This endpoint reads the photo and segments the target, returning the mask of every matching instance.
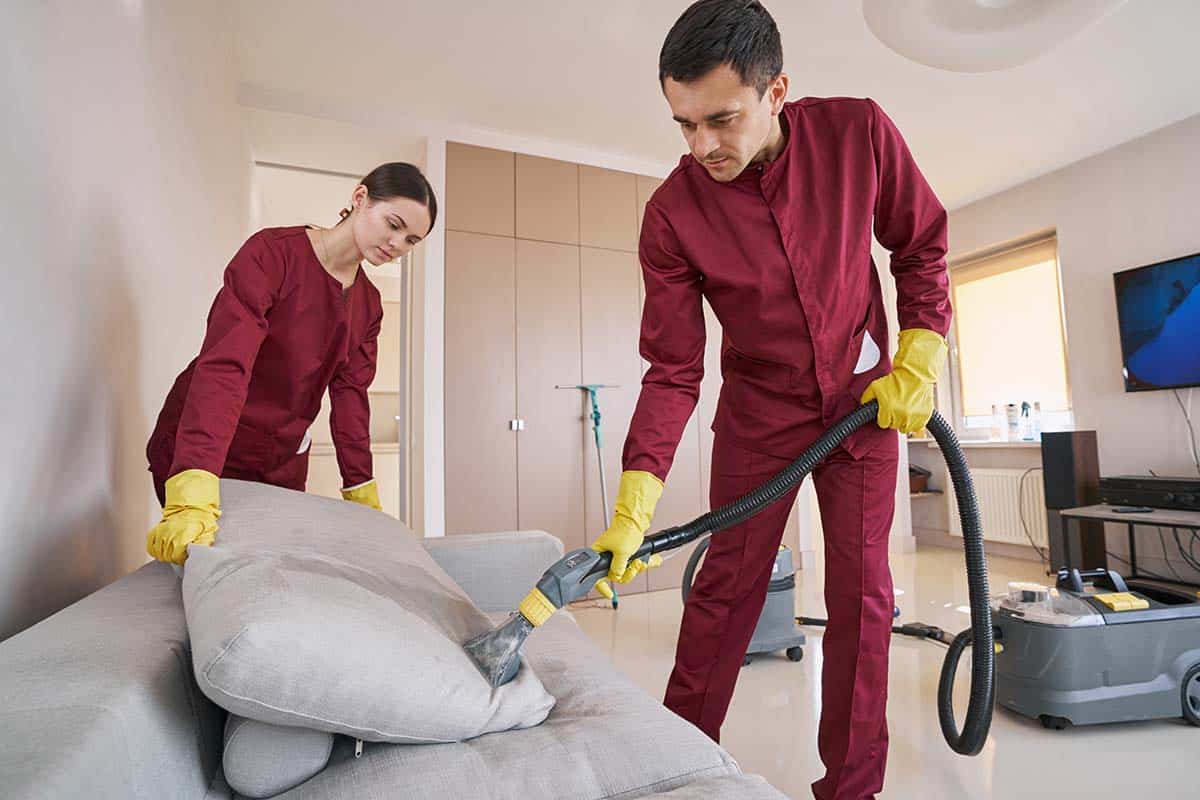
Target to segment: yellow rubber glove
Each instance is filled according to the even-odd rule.
[[[351,488],[341,490],[343,499],[369,507],[379,511],[383,510],[379,499],[377,483],[374,478],[367,482]]]
[[[214,542],[218,519],[220,515],[219,478],[206,470],[194,469],[181,472],[165,481],[165,503],[161,521],[148,533],[147,552],[158,561],[182,565],[187,557],[187,545],[192,544],[211,546]]]
[[[614,512],[610,526],[592,545],[592,549],[598,552],[612,552],[612,559],[608,579],[620,583],[628,583],[644,570],[656,565],[638,559],[631,564],[629,560],[641,545],[664,487],[664,483],[651,473],[642,471],[624,471],[621,476]],[[597,591],[611,599],[611,590],[603,581],[596,584]]]
[[[879,406],[877,424],[882,428],[894,428],[906,434],[914,433],[925,427],[932,415],[934,408],[933,388],[939,369],[947,354],[947,343],[941,335],[926,329],[907,329],[900,332],[898,349],[894,359],[892,372],[874,381],[868,386],[861,399],[863,404],[877,399]]]

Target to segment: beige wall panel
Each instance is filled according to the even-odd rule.
[[[637,232],[640,237],[642,220],[644,215],[645,206],[654,192],[662,184],[662,179],[639,175],[636,177],[637,189],[637,203],[636,214]]]
[[[561,539],[568,550],[584,546],[583,507],[583,432],[579,418],[579,401],[569,390],[556,390],[555,385],[572,385],[580,383],[580,284],[578,247],[517,239],[516,244],[517,284],[517,410],[526,427],[518,435],[518,519],[520,528],[544,530]]]
[[[385,513],[395,517],[399,516],[399,447],[393,444],[372,445],[372,460],[381,504]],[[341,500],[342,482],[336,458],[336,451],[329,445],[314,445],[310,455],[306,492]]]
[[[639,358],[637,353],[640,312],[639,301],[639,268],[635,254],[581,247],[582,366],[583,382],[615,385],[619,388],[599,389],[599,398],[609,514],[615,501],[622,469],[621,454],[640,388]],[[586,433],[584,451],[586,544],[591,545],[605,530],[597,458],[592,431],[591,408],[585,392],[579,391],[580,426]],[[648,584],[645,575],[619,588],[622,595],[646,591]]]
[[[402,336],[404,328],[404,312],[403,304],[398,302],[383,302],[383,317],[377,341],[377,367],[375,376],[370,388],[376,391],[384,391],[399,392],[401,388],[401,378],[400,373]]]
[[[632,252],[636,250],[637,226],[637,178],[634,174],[588,166],[579,166],[580,239],[581,245]]]
[[[656,511],[651,530],[656,531],[688,522],[706,511],[708,507],[706,499],[701,497],[699,431],[698,414],[693,414],[686,427],[676,453],[663,496]],[[695,545],[691,543],[674,552],[678,554],[666,561],[661,568],[649,571],[649,590],[654,591],[678,587],[688,558]]]
[[[525,239],[572,244],[579,244],[579,166],[571,163],[519,154],[516,157],[516,237]]]
[[[709,497],[713,435],[711,428],[715,415],[722,381],[720,369],[720,356],[722,340],[722,330],[719,322],[707,301],[703,301],[706,332],[704,374],[698,406],[701,473],[701,494],[707,510]]]
[[[448,142],[446,156],[446,229],[451,230],[508,236],[513,236],[515,231],[515,156],[510,152]]]
[[[446,533],[460,533],[516,529],[518,525],[517,502],[517,434],[509,430],[509,420],[516,417],[515,318],[515,240],[448,230],[446,237],[445,391]]]

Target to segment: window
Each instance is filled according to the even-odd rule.
[[[951,262],[950,268],[954,321],[957,414],[968,428],[991,427],[994,405],[1041,403],[1043,428],[1069,426],[1071,409],[1056,239],[1051,235]]]

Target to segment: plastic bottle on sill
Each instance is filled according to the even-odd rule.
[[[989,438],[994,441],[1004,440],[1005,436],[1005,428],[1004,405],[994,403],[992,406],[992,416],[989,434]]]
[[[1019,423],[1019,436],[1022,441],[1033,441],[1033,425],[1031,415],[1031,404],[1024,400],[1021,404]]]
[[[1035,401],[1033,405],[1033,413],[1032,417],[1033,427],[1033,439],[1036,441],[1041,441],[1042,435],[1042,428],[1043,424],[1041,407],[1039,401]]]
[[[1016,441],[1019,437],[1019,413],[1018,406],[1014,403],[1009,403],[1005,405],[1006,419],[1006,434],[1005,439],[1008,441]]]

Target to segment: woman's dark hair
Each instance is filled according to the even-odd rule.
[[[437,219],[437,202],[432,186],[420,170],[412,164],[401,162],[391,162],[378,166],[365,176],[360,182],[367,189],[368,197],[374,201],[383,201],[401,197],[413,200],[426,206],[430,215],[430,231]],[[342,220],[350,215],[350,209],[342,209],[341,214]]]
[[[660,86],[668,77],[682,83],[695,81],[721,65],[728,64],[737,72],[743,84],[754,87],[761,98],[770,84],[782,71],[782,50],[780,34],[774,20],[758,0],[698,0],[683,13],[668,33],[660,53],[659,66]]]

